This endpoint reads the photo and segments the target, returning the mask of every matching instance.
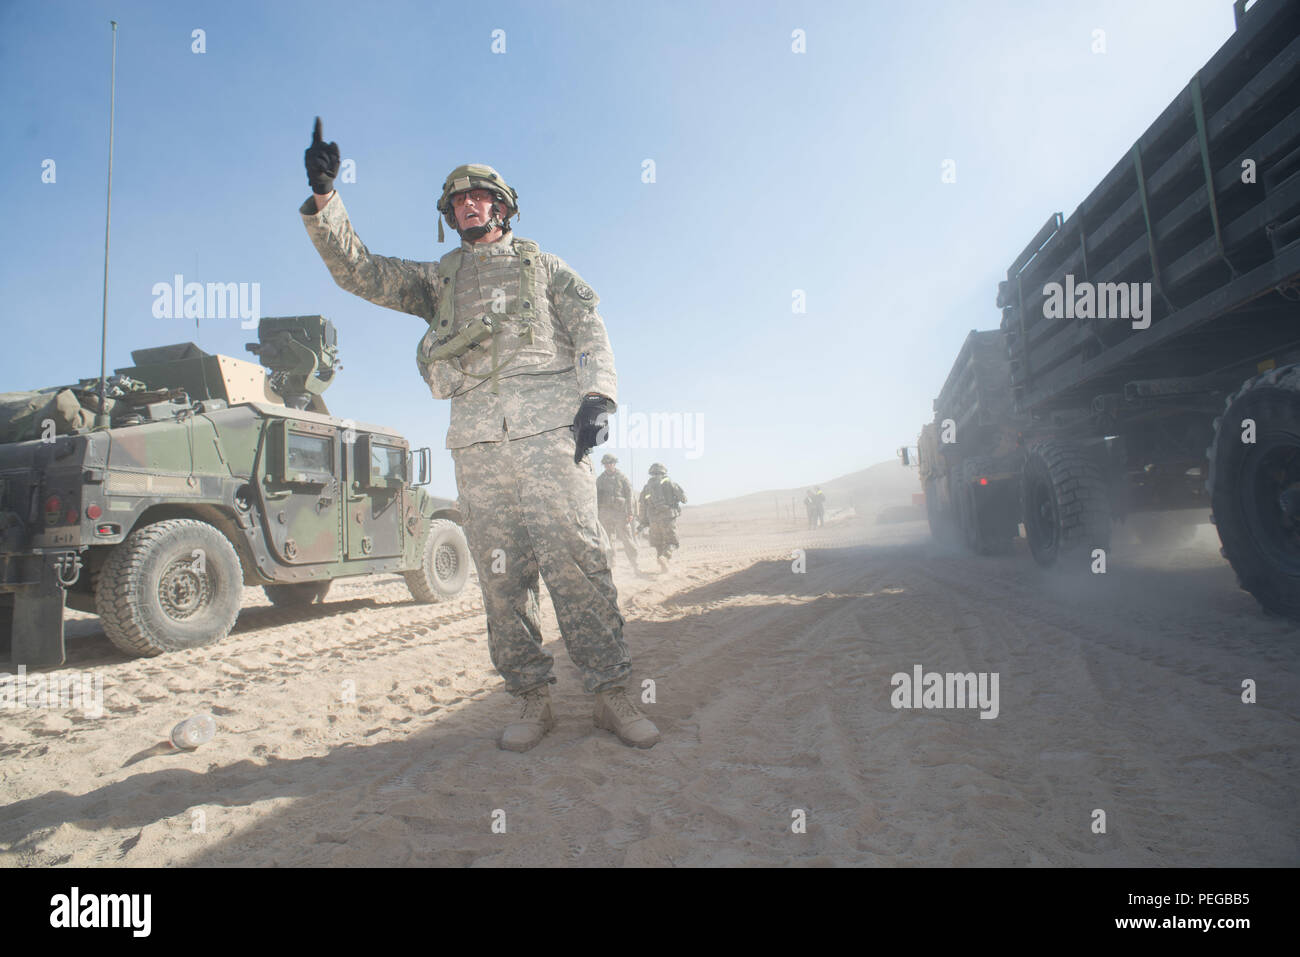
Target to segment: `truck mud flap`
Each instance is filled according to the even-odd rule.
[[[36,585],[20,587],[5,597],[9,600],[0,605],[0,650],[8,646],[11,667],[23,665],[30,669],[59,666],[65,662],[64,620],[65,592],[55,582],[44,586]]]

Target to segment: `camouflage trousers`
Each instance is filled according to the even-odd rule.
[[[666,557],[670,557],[673,551],[679,544],[675,529],[675,522],[672,518],[664,519],[656,519],[652,518],[649,524],[648,536],[650,545],[655,548],[658,555]]]
[[[679,543],[675,527],[676,515],[673,510],[657,506],[653,506],[648,509],[648,536],[650,545],[655,548],[659,556],[670,556],[673,548],[678,547]]]
[[[619,543],[623,546],[626,555],[634,570],[638,567],[637,549],[628,523],[626,510],[614,509],[604,509],[599,512],[599,520],[609,539],[610,551],[610,564],[614,564],[614,556]]]
[[[597,518],[594,476],[589,459],[575,466],[573,433],[566,428],[497,443],[480,443],[452,451],[464,528],[483,594],[491,660],[513,695],[554,682],[552,654],[543,648],[539,612],[539,575],[546,582],[569,657],[582,673],[585,691],[591,693],[623,685],[630,671],[630,657],[622,635],[623,618],[602,543],[603,536]]]

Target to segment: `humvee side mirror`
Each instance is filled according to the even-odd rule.
[[[418,474],[420,480],[411,483],[412,487],[418,487],[427,486],[431,480],[431,463],[429,446],[409,452],[409,460],[408,475],[417,471],[415,467],[415,457],[419,456]]]
[[[901,464],[904,466],[910,466],[910,461],[909,450],[907,447],[903,447],[898,450],[901,460]]]

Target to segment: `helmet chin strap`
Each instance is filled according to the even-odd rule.
[[[457,230],[462,239],[471,242],[475,242],[495,229],[501,229],[502,233],[509,232],[510,228],[507,220],[502,220],[502,210],[499,204],[493,203],[491,207],[491,217],[487,224]]]

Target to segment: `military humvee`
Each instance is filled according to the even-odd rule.
[[[206,353],[191,343],[134,351],[133,364],[108,379],[101,415],[98,378],[35,393],[0,395],[0,662],[7,644],[12,665],[49,666],[63,663],[65,606],[97,614],[110,641],[131,655],[148,656],[217,642],[230,632],[240,611],[242,585],[260,585],[275,606],[305,606],[323,599],[333,578],[401,572],[416,602],[434,602],[458,594],[469,575],[469,555],[454,503],[428,496],[429,448],[413,450],[395,430],[332,417],[320,397],[338,371],[334,324],[319,315],[260,319],[258,342],[247,346],[271,372],[252,362]]]

